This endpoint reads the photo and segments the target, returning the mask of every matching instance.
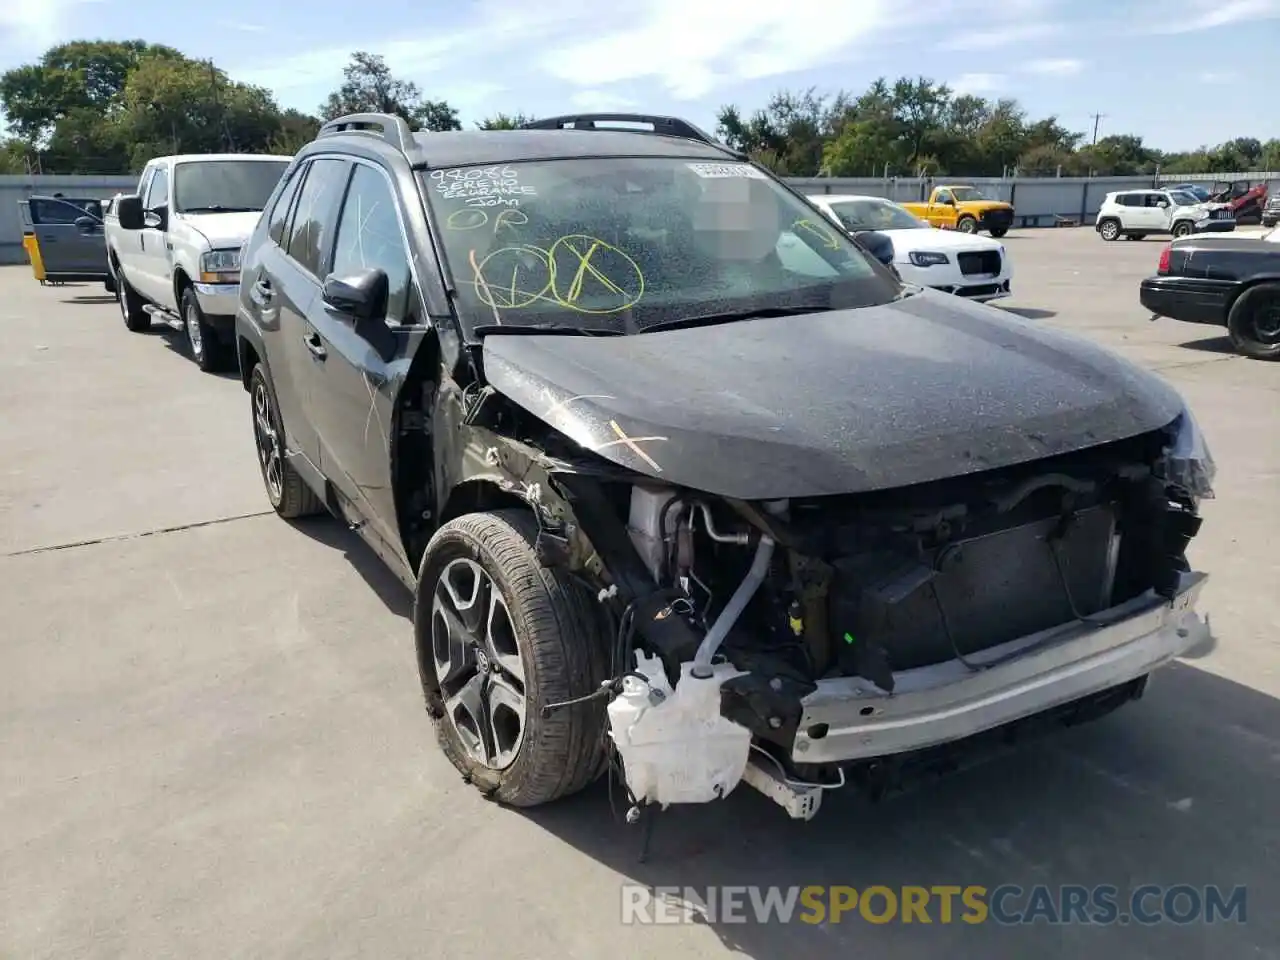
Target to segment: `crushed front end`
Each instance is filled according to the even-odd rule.
[[[895,761],[1039,717],[1097,715],[1141,694],[1148,673],[1176,658],[1209,648],[1212,637],[1194,608],[1206,575],[1191,571],[1184,552],[1199,528],[1198,501],[1212,494],[1213,464],[1189,412],[1168,428],[1041,461],[911,487],[846,496],[750,502],[713,497],[651,481],[613,486],[601,508],[625,518],[626,536],[648,575],[649,594],[627,607],[614,654],[628,676],[609,710],[611,733],[638,803],[703,802],[724,796],[743,779],[803,819],[816,813],[822,790],[859,780]]]

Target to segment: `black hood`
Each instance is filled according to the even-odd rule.
[[[617,337],[490,334],[483,343],[485,377],[496,389],[576,442],[637,472],[706,492],[745,499],[817,496],[899,487],[1030,461],[1136,435],[1169,424],[1183,408],[1180,396],[1161,379],[1088,342],[1047,330],[996,309],[927,291],[889,305]]]

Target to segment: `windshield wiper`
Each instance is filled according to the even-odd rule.
[[[576,336],[622,336],[624,331],[614,328],[602,328],[578,327],[559,324],[514,324],[491,323],[472,326],[472,333],[479,337],[491,334],[555,335]]]
[[[640,326],[640,333],[646,333],[652,331],[701,326],[741,320],[794,316],[831,311],[837,309],[826,303],[789,306],[782,306],[680,317],[662,320]]]
[[[205,213],[209,212],[218,213],[243,212],[259,212],[260,208],[252,207],[246,207],[226,206],[219,204],[212,204],[212,205],[192,207],[186,207],[180,212],[187,213]]]

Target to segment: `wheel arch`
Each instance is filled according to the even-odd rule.
[[[1263,284],[1275,284],[1280,285],[1280,272],[1273,274],[1266,274],[1253,276],[1239,284],[1237,288],[1231,295],[1226,303],[1227,314],[1243,294],[1248,290]]]

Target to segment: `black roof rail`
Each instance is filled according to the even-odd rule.
[[[349,132],[356,132],[377,137],[406,153],[414,149],[413,133],[407,122],[400,116],[392,114],[368,113],[357,113],[339,117],[324,123],[317,134],[317,139]]]
[[[560,116],[531,121],[522,125],[521,129],[549,130],[560,129],[599,130],[597,122],[650,124],[652,131],[613,127],[605,128],[617,132],[628,132],[676,137],[698,141],[734,155],[745,157],[745,155],[722,143],[692,123],[676,117],[625,113],[587,113]]]

